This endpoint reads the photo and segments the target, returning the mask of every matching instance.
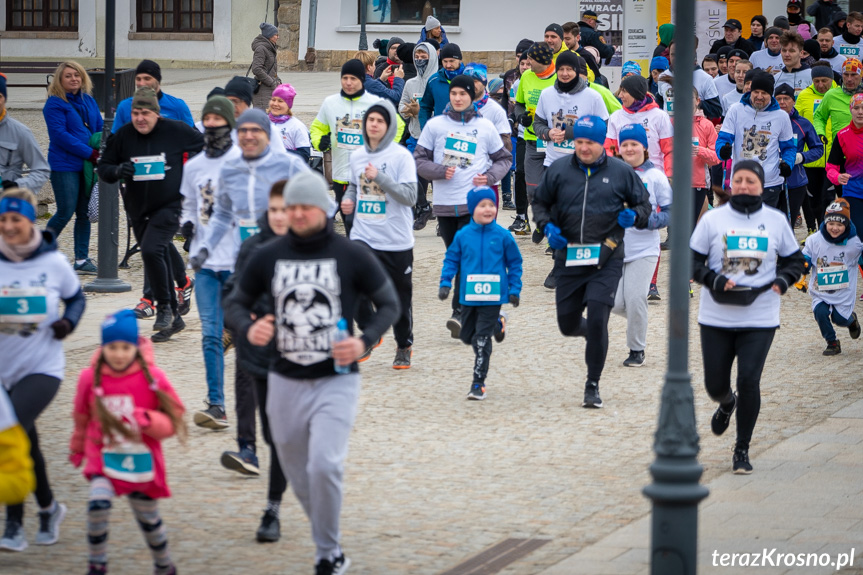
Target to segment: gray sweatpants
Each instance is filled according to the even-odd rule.
[[[528,203],[532,202],[533,196],[539,183],[541,182],[545,169],[543,164],[545,160],[545,153],[537,152],[535,141],[528,141],[526,147],[524,165],[528,199]]]
[[[622,276],[619,283],[612,312],[627,318],[627,345],[631,351],[644,351],[646,346],[646,336],[648,320],[648,309],[647,296],[658,257],[645,257],[624,264]]]
[[[347,455],[349,435],[355,419],[360,388],[360,375],[356,373],[313,379],[298,379],[288,378],[271,371],[268,377],[267,413],[269,418],[271,436],[284,472],[311,523],[312,537],[316,547],[316,560],[334,558],[339,552],[340,531],[339,527],[344,463]]]

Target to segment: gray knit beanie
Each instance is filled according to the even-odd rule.
[[[265,38],[269,39],[278,34],[279,32],[277,27],[271,24],[265,22],[260,24],[261,33]]]
[[[431,15],[429,15],[424,26],[426,31],[429,31],[442,25],[438,19]]]
[[[328,214],[331,206],[327,183],[321,175],[314,171],[309,170],[300,172],[294,175],[289,181],[283,192],[284,202],[286,206],[298,205],[310,205],[318,208]]]

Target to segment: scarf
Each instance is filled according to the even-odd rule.
[[[486,104],[488,102],[489,96],[488,92],[485,92],[482,98],[474,102],[478,110],[483,108]]]
[[[387,81],[390,89],[392,89],[393,88],[395,76],[391,74]],[[395,62],[388,58],[386,59],[387,66],[397,66],[400,64],[396,62]]]
[[[2,114],[0,114],[0,122],[1,122],[5,119],[7,111],[5,107],[2,112]]]
[[[635,101],[631,106],[627,107],[627,110],[635,114],[654,99],[648,94],[644,99],[639,101]]]
[[[232,129],[229,125],[212,128],[205,128],[204,135],[205,150],[206,157],[213,158],[221,157],[232,147],[233,143],[231,136]]]
[[[861,83],[855,90],[851,91],[847,90],[847,88],[843,85],[842,87],[843,93],[850,96],[854,96],[855,94],[863,92],[863,82],[861,82]]]
[[[428,66],[429,60],[414,60],[414,64],[417,70],[419,76],[423,76]]]
[[[558,89],[563,93],[568,93],[572,91],[578,84],[579,76],[575,76],[574,79],[569,82],[562,82],[559,77],[556,81]]]
[[[444,68],[442,71],[444,72],[445,76],[448,81],[452,81],[456,76],[463,74],[465,67],[463,63],[460,63],[458,70],[451,71]]]
[[[350,100],[357,99],[363,96],[365,92],[364,85],[357,92],[352,95],[347,94],[344,90],[339,90],[342,97]]]
[[[755,196],[746,194],[739,194],[730,196],[729,203],[734,210],[747,215],[756,212],[762,208],[762,195]]]
[[[292,118],[292,114],[280,115],[276,116],[269,112],[268,111],[268,116],[271,122],[277,124],[282,124],[288,122]]]
[[[42,243],[42,234],[38,232],[37,228],[33,225],[32,232],[32,237],[26,243],[19,245],[8,245],[0,236],[0,253],[10,261],[14,263],[20,263],[29,257]]]
[[[543,79],[543,80],[548,78],[555,74],[556,70],[555,64],[553,61],[542,73],[536,74],[538,78]]]
[[[826,229],[826,225],[822,222],[819,228],[819,230],[823,238],[828,242],[835,245],[842,245],[847,239],[853,235],[856,235],[856,227],[855,229],[852,222],[845,226],[844,232],[834,239]]]

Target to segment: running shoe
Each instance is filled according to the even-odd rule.
[[[38,545],[53,545],[59,540],[59,528],[65,517],[68,508],[63,503],[55,503],[53,511],[44,511],[40,510],[38,513],[39,521],[39,530],[35,538],[34,543]]]
[[[218,405],[208,404],[207,409],[196,411],[192,419],[197,426],[214,430],[223,430],[229,427],[224,408]]]
[[[331,560],[325,559],[320,559],[315,567],[315,575],[344,575],[347,571],[351,563],[349,558],[347,558],[343,553],[339,556]]]
[[[152,319],[155,315],[156,310],[154,306],[152,301],[145,298],[142,298],[133,310],[137,319]]]
[[[467,395],[467,400],[475,400],[480,401],[486,398],[486,393],[484,385],[479,383],[473,383],[470,390]]]
[[[509,211],[513,211],[516,210],[516,206],[512,200],[507,200],[503,202],[502,206],[503,210]]]
[[[177,292],[178,306],[178,311],[181,316],[184,316],[189,313],[191,305],[191,300],[195,284],[195,280],[187,276],[186,283],[183,288],[175,288]]]
[[[748,450],[746,450],[735,448],[733,455],[733,473],[747,475],[752,473],[753,469],[749,461]]]
[[[498,319],[493,336],[495,340],[499,343],[505,339],[506,333],[506,327],[508,316],[506,312],[501,312]]]
[[[544,287],[552,290],[556,289],[557,285],[557,279],[554,272],[553,268],[549,273],[544,282]]]
[[[529,223],[524,215],[519,214],[514,218],[514,222],[508,228],[508,230],[516,235],[531,235],[531,229]]]
[[[107,575],[107,564],[103,563],[89,562],[87,575]]]
[[[827,356],[832,356],[841,354],[841,346],[839,340],[829,341],[825,349],[822,353],[822,355]]]
[[[711,419],[711,427],[712,431],[715,435],[720,436],[726,431],[729,426],[732,415],[735,410],[737,402],[737,398],[736,394],[732,394],[734,401],[730,409],[726,412],[721,405],[716,409]]]
[[[857,317],[856,312],[852,312],[851,317],[853,321],[848,327],[850,336],[853,339],[858,339],[861,334],[861,327]]]
[[[230,451],[223,452],[221,459],[221,464],[227,469],[238,472],[243,475],[256,476],[260,476],[259,462],[254,450],[251,446],[245,445],[238,452]]]
[[[256,532],[256,538],[258,542],[275,542],[279,540],[280,536],[280,521],[277,515],[272,510],[266,510],[262,518],[260,525]]]
[[[418,231],[424,229],[432,216],[432,211],[431,206],[427,206],[427,207],[418,212],[413,225],[413,230]]]
[[[396,355],[393,364],[393,369],[409,369],[411,366],[412,350],[412,346],[407,348],[397,348]]]
[[[87,258],[80,264],[76,263],[73,267],[76,272],[83,275],[96,275],[98,271],[97,267],[91,259]]]
[[[661,299],[660,295],[657,288],[656,284],[651,283],[650,286],[649,292],[647,297],[648,301],[660,301]]]
[[[181,315],[177,314],[174,318],[169,328],[160,331],[152,335],[150,339],[154,343],[161,343],[169,341],[173,335],[174,335],[185,329],[186,325]]]
[[[378,347],[382,344],[382,336],[377,343],[367,348],[361,356],[357,360],[358,364],[366,361],[370,358],[372,351]]]
[[[28,546],[25,533],[22,525],[16,521],[12,520],[7,520],[3,536],[0,539],[0,550],[17,552],[24,551]]]
[[[173,322],[174,316],[170,308],[163,306],[157,309],[156,319],[153,325],[153,331],[161,331],[169,328]]]
[[[446,323],[446,327],[450,330],[452,338],[457,339],[460,337],[460,333],[462,325],[461,323],[460,312],[453,312],[452,316],[448,319]]]
[[[588,379],[585,385],[584,396],[582,407],[589,408],[599,408],[603,407],[603,403],[600,397],[598,386],[598,382],[589,380]]]
[[[645,363],[645,351],[636,351],[630,350],[628,358],[624,360],[623,365],[627,367],[642,367]]]

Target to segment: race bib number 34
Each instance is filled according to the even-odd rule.
[[[500,276],[496,274],[469,274],[466,278],[466,286],[465,301],[500,301]]]

